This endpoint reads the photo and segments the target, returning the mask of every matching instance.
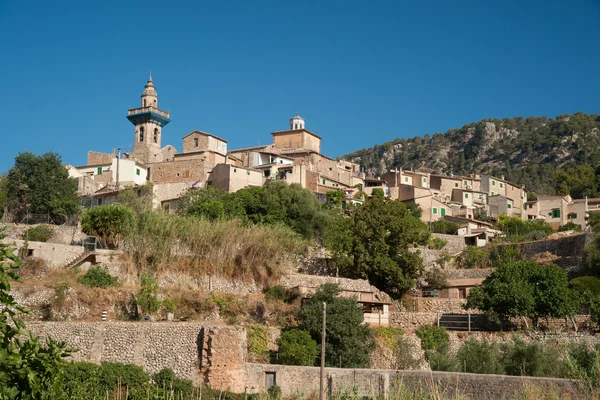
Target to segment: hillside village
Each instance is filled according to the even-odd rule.
[[[462,176],[396,168],[376,176],[368,176],[360,164],[321,155],[321,136],[308,130],[305,121],[298,113],[289,120],[288,130],[272,132],[272,144],[232,150],[223,138],[196,129],[183,137],[181,153],[173,144],[163,145],[163,130],[170,121],[170,113],[159,108],[156,88],[151,76],[142,91],[140,107],[127,110],[127,118],[134,126],[135,145],[131,151],[88,152],[87,166],[63,165],[69,178],[75,180],[80,212],[52,224],[50,215],[33,218],[27,205],[26,213],[4,211],[3,251],[14,247],[22,259],[21,281],[12,284],[14,303],[33,310],[22,315],[31,331],[43,338],[52,337],[79,349],[69,359],[99,364],[111,362],[137,366],[156,378],[165,368],[192,385],[245,394],[271,393],[276,386],[285,397],[316,392],[319,371],[315,366],[318,331],[310,331],[306,309],[320,311],[322,297],[339,315],[329,313],[332,342],[327,361],[328,396],[353,386],[358,395],[388,397],[400,380],[413,391],[425,380],[444,389],[461,391],[473,399],[496,398],[498,391],[516,398],[527,385],[553,391],[566,398],[585,398],[590,394],[570,380],[574,354],[597,354],[600,293],[595,291],[600,198],[573,199],[570,195],[536,195],[500,176],[477,174]],[[257,204],[267,208],[301,206],[311,211],[285,210],[294,216],[270,221]],[[291,357],[285,348],[291,331],[300,356]],[[223,208],[216,217],[201,207],[209,200]],[[536,354],[536,361],[511,359],[523,349]],[[277,196],[293,199],[290,204],[277,203]],[[490,357],[499,357],[492,366],[480,360]],[[354,335],[345,345],[342,332]],[[138,208],[138,198],[151,206]]]

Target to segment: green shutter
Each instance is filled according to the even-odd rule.
[[[323,179],[322,182],[323,185],[327,184],[326,183],[325,179]]]
[[[512,205],[511,204],[507,204],[508,209],[511,209],[512,207]]]
[[[496,183],[493,179],[492,182],[492,186],[496,186]]]
[[[500,183],[500,188],[503,188],[503,183]]]
[[[441,216],[445,216],[445,212],[446,212],[445,208],[441,208]]]
[[[98,167],[97,169],[97,173],[98,175],[102,175],[103,172],[102,167]]]
[[[433,208],[433,214],[437,215],[437,208]]]
[[[408,182],[408,177],[405,177],[405,182]]]
[[[469,194],[467,193],[465,193],[465,199],[468,199],[469,198]]]
[[[98,198],[98,205],[102,205],[102,198]]]
[[[136,170],[136,175],[140,176],[140,170],[138,167]]]
[[[459,184],[457,183],[455,183],[455,187],[458,188],[459,186]]]

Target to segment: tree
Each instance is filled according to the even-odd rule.
[[[30,312],[18,305],[11,293],[11,281],[20,281],[15,271],[22,266],[19,259],[15,254],[15,250],[0,241],[0,399],[34,399],[38,400],[55,398],[61,385],[63,364],[62,359],[70,354],[71,350],[66,348],[64,343],[55,341],[50,337],[46,339],[46,343],[41,343],[36,336],[26,331],[23,321],[17,318],[17,312]],[[0,231],[0,240],[4,238],[3,232]]]
[[[109,247],[118,247],[127,231],[133,227],[135,220],[135,215],[132,209],[126,206],[113,204],[101,206],[90,209],[85,212],[82,218],[82,231],[88,235],[96,236]]]
[[[541,318],[561,318],[572,314],[576,308],[575,296],[569,287],[566,273],[559,267],[555,265],[541,266],[530,260],[524,261],[508,262],[499,266],[494,272],[483,281],[482,286],[473,288],[468,296],[466,308],[471,309],[476,308],[495,318],[520,317],[532,318],[536,323]]]
[[[62,165],[60,157],[54,153],[47,153],[41,156],[37,156],[29,152],[18,154],[15,160],[15,164],[8,172],[6,185],[8,210],[22,218],[27,212],[43,214],[49,214],[53,216],[63,215],[68,216],[73,215],[79,208],[79,200],[77,196],[77,181],[69,176],[66,168]]]
[[[316,341],[311,336],[309,332],[297,329],[291,329],[283,332],[279,340],[279,352],[278,356],[281,363],[287,365],[296,365],[313,366],[318,357],[319,349]]]
[[[153,193],[153,184],[147,183],[138,187],[129,186],[119,192],[118,197],[118,202],[123,205],[128,206],[136,212],[151,211],[153,207],[152,203]]]
[[[161,304],[160,300],[158,298],[158,282],[154,279],[152,275],[148,273],[143,273],[141,277],[141,287],[140,291],[136,297],[138,303],[141,309],[142,313],[147,315],[159,311]]]
[[[0,176],[0,217],[2,217],[5,211],[5,209],[7,205],[7,187],[6,189],[7,180],[6,176]]]
[[[375,347],[372,331],[364,322],[363,312],[355,299],[337,297],[341,290],[337,284],[323,284],[314,296],[297,312],[298,328],[307,331],[316,343],[321,345],[322,313],[323,302],[327,303],[326,354],[326,365],[330,367],[357,368],[362,368],[366,366],[369,360],[369,354]]]
[[[352,234],[352,248],[343,256],[351,257],[352,263],[342,272],[347,276],[358,278],[368,279],[371,284],[384,291],[394,298],[399,298],[407,291],[413,287],[422,269],[422,261],[418,253],[411,252],[407,249],[414,244],[426,244],[429,236],[426,225],[418,218],[411,214],[405,205],[401,202],[378,197],[373,197],[355,211],[353,215]]]

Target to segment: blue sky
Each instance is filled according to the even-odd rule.
[[[128,106],[136,107],[151,68],[162,108],[172,111],[172,122],[163,130],[163,145],[172,144],[181,150],[181,137],[197,128],[227,139],[230,149],[271,142],[270,132],[287,129],[288,119],[299,110],[308,129],[322,136],[322,153],[334,157],[392,139],[441,132],[487,117],[546,116],[577,112],[600,113],[600,2],[592,0],[552,1],[337,1],[101,1],[0,1],[0,108],[2,112],[0,172],[9,169],[18,151],[58,152],[66,163],[85,165],[87,150],[108,151],[119,146],[125,150],[133,144],[133,127],[125,118]]]

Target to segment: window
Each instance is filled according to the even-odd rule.
[[[427,183],[427,178],[424,177],[423,179],[423,183]]]
[[[450,200],[450,195],[446,195],[446,199]]]
[[[492,186],[496,186],[496,181],[492,180]]]
[[[144,141],[144,129],[145,128],[141,127],[139,133],[139,141],[142,142]]]
[[[138,167],[136,170],[136,175],[139,176],[140,176],[140,170]]]
[[[190,176],[190,172],[189,171],[185,171],[185,177],[189,177]]]
[[[238,170],[234,168],[234,173],[238,172],[236,171]]]
[[[146,107],[146,99],[144,99],[143,102],[143,107]]]
[[[493,197],[495,195],[494,191],[492,191],[491,194]]]
[[[468,184],[468,183],[465,179],[464,184],[466,187]]]
[[[409,181],[408,177],[403,178],[405,179],[405,182],[408,182]]]
[[[102,167],[98,167],[97,169],[97,173],[98,175],[102,175],[103,172]]]
[[[551,213],[553,219],[554,218],[560,218],[561,214],[560,213],[560,209],[553,209]]]
[[[198,138],[194,138],[194,147],[198,147]]]
[[[437,208],[433,208],[433,214],[437,215],[438,211],[438,209]]]
[[[503,188],[503,183],[500,183],[500,188]]]
[[[570,213],[572,214],[568,214],[568,219],[576,219],[577,217],[577,213]]]
[[[457,183],[455,183],[455,188],[458,188],[459,186],[459,184]]]
[[[512,208],[512,206],[509,202],[509,204],[507,204],[507,208],[510,209]]]
[[[98,205],[102,205],[102,201],[103,199],[102,198],[98,198]]]
[[[444,208],[439,209],[441,210],[441,216],[445,216],[446,212],[446,209]]]
[[[326,180],[324,179],[322,179],[322,184],[325,185],[326,184]]]
[[[250,175],[250,171],[248,169],[247,174],[248,175]]]
[[[154,129],[153,142],[156,143],[158,142],[158,129],[156,128]]]
[[[483,199],[483,195],[481,194],[479,194],[479,199],[482,200]]]
[[[465,199],[468,199],[469,198],[469,194],[467,193],[464,194]]]

